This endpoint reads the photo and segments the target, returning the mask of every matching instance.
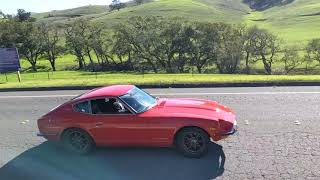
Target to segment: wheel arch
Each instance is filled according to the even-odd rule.
[[[196,128],[201,130],[207,134],[208,138],[209,138],[211,137],[209,133],[203,128],[199,126],[191,125],[187,125],[189,126],[183,126],[177,129],[175,133],[174,134],[173,141],[173,145],[175,145],[177,137],[180,132],[185,129],[192,128]]]
[[[66,132],[69,130],[74,129],[78,129],[83,131],[87,133],[91,138],[94,143],[96,143],[91,133],[85,129],[84,128],[73,126],[75,127],[70,127],[64,128],[61,132],[59,136],[59,140],[61,141],[64,134]]]

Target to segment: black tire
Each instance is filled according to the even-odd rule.
[[[68,151],[83,155],[86,154],[88,154],[94,148],[95,144],[93,140],[89,134],[85,131],[81,129],[76,128],[72,128],[65,131],[62,136],[62,143],[63,145]]]
[[[178,132],[175,144],[180,152],[185,156],[191,158],[199,158],[207,154],[208,152],[208,145],[210,141],[209,137],[206,132],[205,133],[202,129],[196,128],[185,128]]]

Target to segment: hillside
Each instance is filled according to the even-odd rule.
[[[74,9],[59,11],[52,11],[54,12],[36,14],[33,16],[41,22],[62,23],[67,23],[74,18],[80,17],[80,16],[89,18],[93,21],[101,21],[108,25],[117,23],[117,22],[126,20],[132,16],[144,16],[148,15],[168,17],[181,17],[186,19],[190,19],[198,21],[218,21],[239,22],[243,21],[242,17],[250,11],[250,8],[239,0],[159,0],[136,6],[131,6],[117,11],[109,12],[106,6],[87,6]]]
[[[54,11],[42,13],[33,14],[32,16],[36,18],[40,22],[49,22],[53,23],[53,22],[57,23],[61,23],[62,21],[78,17],[84,16],[88,16],[97,15],[103,13],[104,13],[109,9],[107,6],[99,5],[88,5],[90,6],[85,6],[72,9],[68,9],[64,10]]]
[[[243,17],[251,10],[240,2],[240,0],[197,0],[199,1],[191,0],[160,0],[162,1],[157,1],[130,8],[126,8],[118,12],[114,12],[109,14],[105,14],[93,20],[95,21],[104,22],[108,22],[107,25],[112,25],[120,21],[128,20],[128,17],[135,16],[143,16],[150,15],[162,17],[178,17],[189,20],[194,21],[207,21],[224,22],[228,22],[239,23],[243,21]]]
[[[275,4],[264,10],[257,11],[249,8],[248,0],[157,0],[136,6],[132,4],[128,7],[117,11],[109,12],[106,6],[89,6],[60,11],[55,11],[48,13],[35,14],[34,16],[41,22],[60,23],[65,24],[80,16],[89,18],[92,21],[105,23],[106,27],[110,27],[118,22],[122,22],[133,16],[146,16],[148,15],[166,17],[179,17],[194,21],[226,22],[231,23],[245,23],[249,25],[257,25],[268,29],[274,32],[280,36],[290,44],[298,44],[305,43],[312,38],[319,37],[320,27],[320,4],[319,0],[298,0],[290,1],[286,0],[287,3]],[[276,0],[272,0],[274,3]],[[262,3],[261,7],[264,7]]]
[[[272,8],[268,9],[264,11],[256,11],[252,13],[246,17],[246,23],[253,25],[257,25],[271,30],[275,33],[280,35],[284,40],[288,40],[290,43],[298,45],[307,41],[313,38],[320,38],[320,0],[297,0],[292,3],[282,6],[276,6]]]
[[[243,0],[243,2],[249,5],[251,9],[258,10],[260,11],[265,10],[271,8],[275,6],[281,6],[286,5],[291,3],[296,0]]]

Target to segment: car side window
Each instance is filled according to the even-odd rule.
[[[81,102],[75,105],[74,106],[74,110],[77,112],[86,113],[90,113],[90,110],[89,101],[83,101],[85,102]]]
[[[92,114],[130,114],[130,111],[125,108],[124,105],[115,98],[103,98],[99,99],[91,100],[91,104]]]

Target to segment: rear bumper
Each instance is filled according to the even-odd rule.
[[[56,136],[56,134],[52,133],[43,133],[39,132],[38,131],[37,136],[41,137],[52,136]]]
[[[45,133],[39,132],[36,134],[38,137],[42,137],[48,140],[57,141],[58,141],[58,137],[57,134],[51,133]]]
[[[35,134],[39,137],[45,137],[45,134],[44,134],[40,132],[39,132]]]

